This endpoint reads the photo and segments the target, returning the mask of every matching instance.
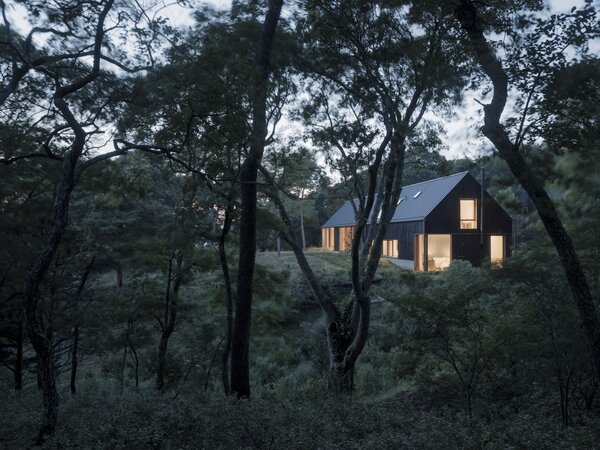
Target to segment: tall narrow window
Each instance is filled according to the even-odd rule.
[[[423,234],[414,234],[414,271],[425,271],[425,260],[426,262],[425,253],[425,240]]]
[[[504,260],[504,237],[501,235],[491,235],[490,238],[490,258],[492,265],[501,266]]]
[[[383,243],[382,248],[382,252],[383,256],[391,257],[394,258],[398,258],[398,240],[384,240]]]
[[[460,229],[477,229],[477,212],[476,205],[477,203],[475,199],[460,199]]]

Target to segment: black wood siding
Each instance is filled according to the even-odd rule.
[[[481,226],[480,189],[479,183],[472,176],[465,176],[457,185],[438,205],[428,216],[425,221],[425,233],[430,234],[468,234],[479,235]],[[512,219],[494,199],[486,192],[484,198],[483,230],[485,234],[512,234]],[[477,229],[460,229],[460,199],[477,199]]]
[[[398,239],[398,254],[400,259],[414,260],[414,234],[452,234],[452,258],[468,260],[475,265],[479,265],[484,257],[489,257],[490,251],[490,235],[503,235],[505,239],[505,256],[510,256],[511,252],[512,232],[512,219],[492,197],[486,192],[484,196],[483,226],[484,234],[484,241],[482,247],[480,234],[481,220],[481,212],[480,203],[481,193],[479,184],[472,176],[466,176],[438,205],[428,216],[424,221],[403,222],[391,223],[385,239]],[[473,199],[477,199],[477,229],[460,229],[460,199]]]
[[[423,233],[423,221],[415,221],[413,222],[401,222],[391,223],[387,231],[385,239],[390,240],[398,240],[398,258],[401,259],[414,260],[414,235],[416,234]]]

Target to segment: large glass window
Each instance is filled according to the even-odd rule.
[[[443,270],[449,267],[451,262],[451,235],[431,234],[425,235],[419,234],[415,234],[415,263],[414,265],[415,271],[438,271]]]
[[[491,264],[494,265],[501,266],[503,262],[504,258],[504,236],[500,235],[491,235],[490,238],[490,256]]]
[[[477,229],[477,203],[476,199],[460,199],[460,229]]]
[[[431,234],[427,235],[428,245],[428,270],[442,270],[449,267],[451,260],[451,235],[444,235]]]

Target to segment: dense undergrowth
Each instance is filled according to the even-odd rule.
[[[60,375],[61,403],[58,430],[47,448],[208,448],[278,448],[593,448],[600,445],[597,399],[590,396],[591,377],[575,314],[553,260],[521,275],[530,255],[525,252],[512,258],[502,270],[456,262],[442,274],[416,274],[382,262],[374,288],[373,317],[368,345],[359,359],[355,375],[355,393],[350,397],[334,398],[326,393],[327,358],[322,317],[289,253],[266,253],[259,256],[251,351],[252,399],[241,401],[223,396],[218,361],[224,315],[223,298],[218,271],[206,271],[183,286],[180,318],[169,346],[165,393],[159,394],[154,387],[154,360],[158,336],[151,314],[161,303],[151,295],[153,283],[161,284],[159,273],[128,274],[126,286],[117,294],[109,277],[96,278],[95,296],[84,324],[83,354],[75,396],[68,393],[68,371]],[[31,374],[21,395],[2,389],[1,447],[9,449],[29,447],[38,429],[42,402]],[[348,294],[348,255],[310,250],[308,256],[328,291],[342,303]],[[126,332],[137,351],[138,386],[135,379],[136,367],[123,337]],[[563,385],[565,374],[570,384]]]
[[[113,449],[148,448],[178,449],[185,448],[229,449],[233,448],[280,449],[330,448],[334,449],[393,448],[596,448],[600,439],[600,426],[593,424],[565,429],[557,425],[555,419],[530,412],[491,421],[468,421],[461,412],[445,407],[436,411],[422,411],[397,400],[373,401],[354,399],[337,400],[321,396],[313,389],[298,390],[287,400],[275,399],[272,392],[259,389],[252,400],[241,401],[195,390],[183,392],[174,399],[172,393],[161,395],[148,388],[120,395],[104,383],[87,380],[76,398],[72,398],[64,391],[61,417],[55,438],[49,443],[48,448],[63,449],[86,448]],[[28,446],[38,427],[39,400],[36,392],[31,390],[20,396],[3,394],[2,444],[4,448],[22,448]]]

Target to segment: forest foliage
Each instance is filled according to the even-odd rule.
[[[194,18],[188,29],[171,22],[152,3],[123,0],[0,1],[0,359],[1,447],[96,448],[406,448],[595,447],[600,441],[599,398],[600,192],[600,74],[598,13],[591,1],[562,13],[548,13],[542,2],[406,1],[233,1],[227,10],[187,1],[171,7]],[[402,186],[462,171],[477,172],[485,168],[488,192],[514,217],[514,254],[500,267],[456,261],[442,273],[415,273],[394,266],[381,256],[381,246]],[[321,249],[321,225],[349,198],[358,198],[355,233],[348,253]],[[454,119],[470,96],[483,106],[462,124],[480,133],[474,159],[448,156],[448,134],[443,122]],[[367,217],[380,213],[380,224],[367,228]]]

